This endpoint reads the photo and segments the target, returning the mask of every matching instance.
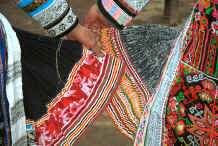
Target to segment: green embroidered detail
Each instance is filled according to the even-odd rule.
[[[184,95],[182,91],[180,92],[179,93],[176,97],[176,98],[179,104],[184,98]]]
[[[214,7],[213,7],[206,9],[206,12],[204,12],[208,15],[210,15],[214,9]]]

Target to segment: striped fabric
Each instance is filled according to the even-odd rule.
[[[98,6],[103,15],[116,26],[116,27],[121,29],[129,24],[136,15],[148,4],[149,0],[98,0]]]
[[[115,20],[121,25],[125,25],[125,26],[129,24],[131,22],[132,18],[131,16],[130,16],[117,5],[114,1],[108,0],[102,0],[102,4],[107,12],[111,15],[114,19]]]
[[[149,0],[116,0],[114,1],[119,1],[122,5],[128,8],[131,12],[136,14],[136,15],[151,1]]]
[[[103,44],[103,50],[108,54],[103,58],[97,58],[93,56],[92,52],[84,48],[83,56],[77,64],[73,68],[69,76],[68,81],[61,93],[59,93],[55,99],[47,106],[49,112],[37,121],[27,121],[27,130],[33,132],[36,138],[31,141],[36,141],[37,144],[42,145],[51,145],[55,144],[70,145],[74,144],[80,137],[84,135],[89,127],[93,124],[97,117],[101,114],[103,110],[106,110],[113,121],[122,134],[133,140],[141,117],[143,112],[143,108],[150,94],[128,59],[128,56],[125,52],[120,36],[119,31],[113,28],[100,30],[101,37],[101,41]]]
[[[142,116],[143,108],[147,101],[150,94],[128,58],[128,56],[123,46],[119,31],[113,28],[100,30],[101,37],[101,41],[103,44],[103,50],[107,54],[102,58],[95,57],[91,51],[85,48],[83,50],[83,56],[77,64],[73,68],[68,78],[66,85],[62,90],[47,106],[47,112],[41,118],[36,121],[25,120],[23,105],[22,86],[20,60],[19,59],[20,49],[16,47],[16,35],[7,33],[7,39],[15,38],[14,43],[8,43],[8,48],[16,48],[8,50],[8,58],[7,88],[6,88],[8,99],[10,105],[9,109],[11,114],[8,123],[12,126],[4,129],[8,130],[8,137],[6,143],[12,142],[15,145],[59,145],[73,145],[79,138],[85,134],[90,126],[95,122],[96,118],[100,116],[103,110],[106,110],[117,127],[124,135],[131,139],[135,136],[136,130],[138,126],[140,117]],[[1,111],[5,110],[4,105],[1,105]],[[7,116],[2,118],[7,121]],[[16,56],[12,56],[13,52],[15,52]],[[28,137],[28,141],[26,141],[26,136]]]
[[[117,90],[109,105],[106,109],[107,112],[111,118],[114,124],[119,130],[122,134],[132,140],[134,140],[135,134],[136,136],[136,131],[139,125],[140,119],[142,115],[144,108],[144,107],[148,100],[150,96],[150,93],[148,89],[143,83],[142,79],[139,76],[136,70],[132,64],[124,47],[119,31],[113,28],[109,29],[105,29],[101,30],[101,37],[103,48],[107,49],[109,50],[104,50],[107,52],[122,59],[125,63],[127,67],[122,78]],[[107,48],[112,48],[110,49]]]
[[[68,81],[65,87],[62,91],[48,106],[48,113],[36,122],[28,121],[28,127],[34,127],[35,131],[37,144],[41,145],[60,144],[65,144],[69,145],[74,143],[78,138],[84,134],[89,127],[101,113],[108,103],[116,90],[118,85],[125,70],[125,66],[120,59],[110,56],[105,57],[102,62],[93,56],[91,52],[84,48],[83,57],[74,67],[68,79]]]

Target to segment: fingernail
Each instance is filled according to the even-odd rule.
[[[102,45],[98,40],[97,45],[99,48],[100,50],[102,47]]]

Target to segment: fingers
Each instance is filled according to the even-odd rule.
[[[100,50],[102,49],[99,49],[99,45],[95,48],[91,48],[92,52],[93,50],[94,55],[98,56],[99,57],[104,57],[104,53]]]
[[[98,33],[95,33],[89,29],[79,24],[73,29],[73,31],[69,33],[68,38],[69,39],[74,39],[78,41],[88,48],[90,48],[93,52],[96,55],[100,57],[103,57],[105,53],[101,52],[101,47],[102,49],[101,45],[100,40],[97,34]]]
[[[90,20],[89,16],[85,16],[83,20],[82,25],[88,28],[90,24]]]
[[[95,30],[100,29],[102,28],[102,24],[98,21],[97,20],[93,20],[93,21],[89,19],[86,17],[83,22],[83,26],[85,26],[85,27],[95,31]]]
[[[89,10],[86,16],[84,17],[83,22],[83,26],[84,26],[90,29],[95,30],[104,28],[109,27],[109,26],[106,19],[101,15],[101,13],[98,8],[97,4],[94,4]]]
[[[91,20],[87,20],[87,18],[85,18],[83,23],[83,27],[84,26],[90,29],[95,30],[109,27],[108,23],[99,19],[96,19],[92,21]]]
[[[90,42],[90,44],[87,44],[90,46],[86,46],[85,44],[85,46],[93,51],[94,55],[101,57],[104,57],[104,53],[101,51],[102,45],[101,45],[99,37],[95,34],[96,38],[95,37],[95,41]]]
[[[97,42],[95,47],[92,48],[94,49],[92,49],[96,55],[100,57],[104,57],[104,54],[101,50],[102,46],[100,42],[99,37],[97,37],[96,39],[96,43]]]

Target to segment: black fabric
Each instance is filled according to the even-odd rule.
[[[47,112],[46,106],[57,94],[63,88],[67,78],[71,70],[76,62],[81,58],[82,52],[82,48],[81,44],[75,41],[63,40],[60,50],[58,53],[58,70],[57,72],[56,57],[56,51],[62,40],[38,35],[23,31],[15,28],[21,47],[22,76],[23,82],[24,106],[27,119],[36,121]],[[60,73],[61,79],[58,76],[58,72]]]

